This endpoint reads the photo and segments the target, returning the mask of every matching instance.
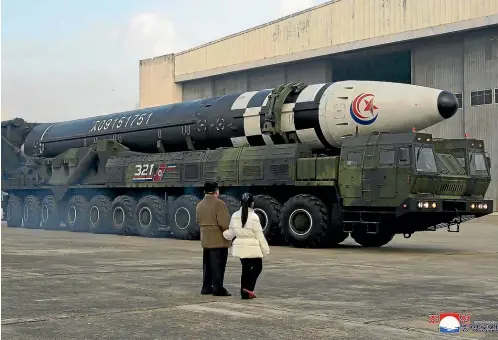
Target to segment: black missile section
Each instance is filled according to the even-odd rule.
[[[232,146],[230,138],[244,136],[243,114],[245,110],[231,110],[232,104],[241,94],[230,94],[225,96],[142,109],[52,124],[40,124],[33,129],[25,141],[24,151],[26,155],[52,157],[57,155],[71,148],[83,147],[92,144],[95,139],[114,139],[134,151],[152,153],[168,151],[178,151],[198,148],[202,149]]]
[[[280,119],[281,105],[287,101],[292,101],[307,85],[296,87],[294,82],[272,90],[268,89],[254,92],[244,92],[217,97],[154,107],[52,124],[40,124],[33,129],[26,139],[24,147],[25,154],[31,156],[53,157],[69,149],[90,146],[95,140],[113,139],[134,151],[148,153],[211,149],[235,146],[237,139],[249,142],[254,135],[247,136],[244,118],[247,109],[256,110],[261,119],[260,130],[265,122],[264,116],[269,112],[275,112]],[[271,93],[281,103],[275,106],[267,99]],[[278,140],[279,130],[271,136],[273,140]]]

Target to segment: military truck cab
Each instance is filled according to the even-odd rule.
[[[380,244],[389,242],[395,234],[402,233],[409,237],[412,233],[442,226],[448,226],[472,218],[492,213],[493,205],[491,200],[485,200],[484,196],[490,182],[489,174],[490,170],[489,163],[484,156],[483,150],[464,148],[465,169],[453,153],[447,150],[447,146],[435,143],[430,134],[410,132],[398,134],[376,133],[366,136],[357,136],[346,139],[341,150],[338,174],[338,184],[341,200],[344,231],[350,232],[354,239],[360,239],[364,243]]]
[[[465,139],[452,139],[448,140],[442,139],[433,139],[435,151],[442,157],[452,157],[456,159],[468,178],[465,194],[471,196],[484,196],[491,181],[491,173],[490,175],[491,161],[489,156],[484,149],[484,142],[481,140],[463,138]]]

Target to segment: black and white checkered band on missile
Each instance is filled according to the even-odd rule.
[[[283,105],[281,116],[281,131],[287,133],[295,133],[300,143],[304,143],[318,149],[327,148],[331,147],[324,136],[322,129],[327,128],[324,119],[324,114],[320,115],[320,100],[324,92],[332,83],[325,84],[315,84],[307,86],[298,96],[294,96],[291,100]],[[284,139],[279,135],[267,135],[262,133],[262,129],[264,122],[264,117],[268,110],[267,104],[271,89],[260,90],[242,93],[234,102],[230,110],[234,111],[234,118],[243,119],[244,135],[230,138],[234,147],[245,145],[255,146],[279,144],[284,144]]]

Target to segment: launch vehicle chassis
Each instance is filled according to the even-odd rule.
[[[66,230],[76,232],[85,232],[152,237],[171,236],[178,239],[193,240],[199,239],[199,228],[195,221],[195,208],[201,196],[198,192],[174,196],[167,193],[151,192],[140,194],[136,191],[129,191],[114,197],[109,190],[71,189],[68,193],[68,199],[58,203],[53,194],[41,191],[31,192],[27,196],[10,195],[6,207],[6,218],[10,227],[38,228],[52,230]],[[293,195],[283,204],[275,196],[285,197],[285,195],[272,195],[260,193],[255,196],[255,211],[259,216],[265,235],[272,244],[284,244],[300,247],[320,247],[337,245],[348,237],[349,232],[345,232],[340,221],[332,219],[330,209],[318,195],[301,193]],[[393,239],[394,233],[379,232],[371,228],[365,228],[366,233],[356,232],[353,228],[351,235],[362,246],[376,247],[384,245]],[[240,208],[240,201],[228,192],[219,196],[226,204],[231,214]],[[289,188],[281,188],[283,192]]]
[[[142,154],[128,151],[115,140],[100,140],[88,148],[76,150],[76,158],[82,161],[71,164],[71,156],[75,156],[74,150],[69,150],[58,158],[52,159],[51,180],[68,183],[71,178],[78,183],[68,186],[37,182],[37,176],[12,177],[10,182],[9,197],[5,208],[8,225],[14,227],[23,225],[28,228],[59,229],[62,221],[68,231],[157,237],[169,235],[177,239],[199,240],[199,227],[196,222],[196,205],[203,196],[202,187],[205,181],[218,181],[221,189],[220,197],[226,204],[231,214],[239,209],[241,193],[248,191],[255,195],[255,208],[266,236],[272,244],[285,244],[298,247],[320,247],[333,246],[342,242],[350,235],[359,244],[366,247],[380,247],[391,241],[395,234],[404,234],[406,238],[416,231],[430,230],[433,225],[450,224],[455,215],[451,200],[441,200],[441,205],[450,207],[449,211],[434,213],[418,211],[415,198],[406,198],[403,210],[391,207],[369,207],[362,203],[346,206],[337,189],[349,182],[338,181],[339,172],[344,179],[349,177],[339,156],[314,156],[305,144],[287,144],[272,146],[246,147],[158,154]],[[474,217],[464,203],[461,214]],[[54,172],[60,164],[62,177],[58,179]],[[480,204],[489,204],[483,214],[492,209],[492,202],[484,201]],[[95,169],[89,174],[86,169]]]

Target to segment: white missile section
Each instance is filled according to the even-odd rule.
[[[325,138],[331,146],[340,147],[344,138],[354,135],[357,127],[359,134],[364,135],[375,131],[393,133],[409,132],[414,128],[418,130],[426,128],[451,117],[455,114],[458,108],[458,102],[454,94],[443,90],[407,84],[371,81],[341,81],[330,85],[321,96],[319,107],[319,115],[320,127]]]

